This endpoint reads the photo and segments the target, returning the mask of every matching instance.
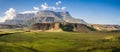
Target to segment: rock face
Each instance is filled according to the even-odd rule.
[[[74,28],[73,31],[80,32],[86,32],[91,31],[95,31],[97,30],[84,24],[74,23],[72,24]]]
[[[18,14],[12,19],[7,20],[3,23],[8,24],[25,24],[26,25],[27,24],[28,25],[36,23],[49,23],[52,22],[50,23],[57,22],[62,22],[75,23],[88,24],[86,22],[81,19],[76,19],[72,17],[69,13],[69,12],[64,11],[66,12],[57,12],[45,10],[43,11],[39,11],[35,13],[30,13]]]
[[[120,30],[120,26],[118,25],[109,25],[97,24],[92,24],[92,27],[98,30],[99,31],[109,31],[116,30]]]
[[[37,23],[31,26],[33,27],[30,29],[39,30],[44,30],[42,31],[47,30],[54,28],[55,28],[55,23]]]
[[[46,31],[52,30],[50,31],[58,31],[56,30],[63,31],[70,31],[79,32],[83,32],[94,31],[92,28],[87,26],[83,24],[75,23],[37,23],[31,26],[32,31],[33,30],[37,30]]]

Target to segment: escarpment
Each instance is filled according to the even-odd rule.
[[[47,31],[49,30],[54,31],[60,30],[61,31],[65,31],[78,32],[85,32],[92,31],[94,30],[90,27],[84,24],[74,23],[35,23],[37,24],[33,24],[31,27],[32,30],[36,30]]]

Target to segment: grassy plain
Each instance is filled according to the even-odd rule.
[[[120,32],[27,32],[19,30],[0,30],[0,52],[120,52]]]

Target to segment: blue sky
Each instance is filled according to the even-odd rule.
[[[79,18],[84,20],[89,23],[100,24],[119,24],[120,26],[120,0],[0,0],[0,17],[4,16],[6,11],[10,8],[14,8],[17,12],[22,12],[28,10],[33,10],[33,7],[41,7],[41,4],[46,3],[51,6],[57,6],[54,4],[58,1],[61,1],[62,2],[60,6],[59,4],[59,7],[65,6],[66,8],[67,6],[66,11],[69,11],[71,15],[75,18]]]

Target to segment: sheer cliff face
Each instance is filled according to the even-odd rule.
[[[57,12],[51,11],[40,11],[42,12],[37,12],[35,17],[35,21],[36,19],[37,23],[41,22],[45,23],[43,22],[63,22],[62,18],[57,15]]]
[[[87,26],[87,25],[76,23],[36,23],[32,25],[31,28],[32,30],[36,30],[47,31],[68,31],[81,32],[86,32],[93,31],[95,30],[91,29],[92,28]]]
[[[37,23],[45,23],[58,22],[62,22],[75,23],[88,24],[86,22],[81,19],[76,19],[72,17],[69,13],[70,12],[59,12],[49,11],[45,10],[47,11],[41,11],[34,13],[29,13],[21,14],[17,14],[13,19],[7,20],[3,23],[8,24],[24,24]]]

